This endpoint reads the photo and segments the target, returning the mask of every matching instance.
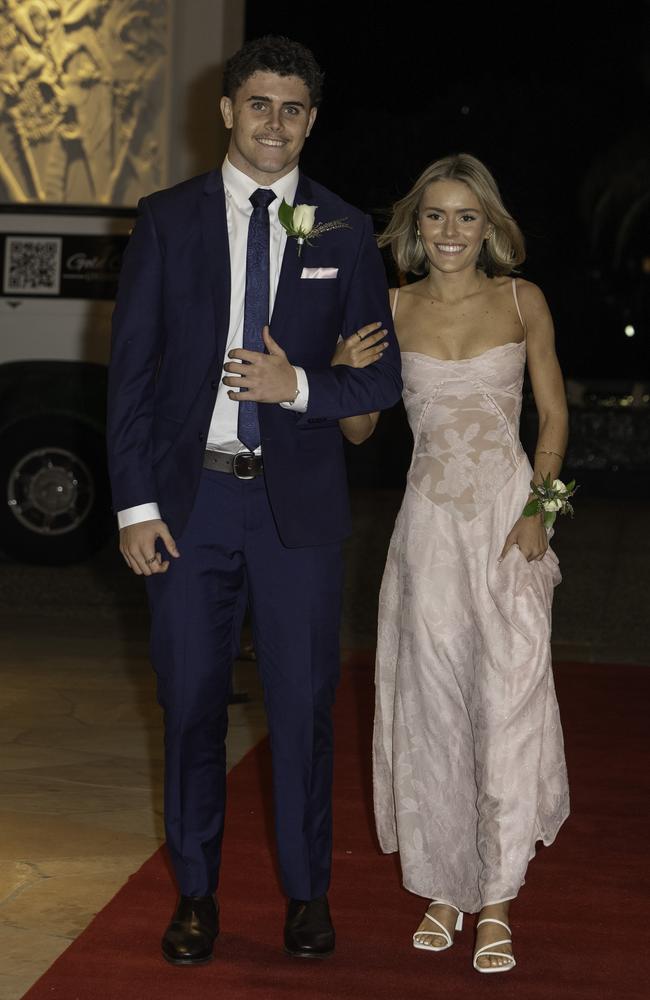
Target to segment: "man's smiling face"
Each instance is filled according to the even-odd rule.
[[[274,73],[257,71],[239,87],[232,99],[224,97],[221,102],[221,109],[226,127],[232,130],[228,153],[232,164],[262,185],[268,186],[292,170],[298,162],[301,150],[316,118],[316,108],[310,106],[309,89],[301,78],[294,76],[280,76]]]

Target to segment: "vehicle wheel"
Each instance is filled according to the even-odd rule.
[[[51,565],[60,565],[82,560],[103,543],[114,528],[114,521],[111,515],[104,440],[101,434],[81,420],[59,414],[42,414],[20,420],[4,428],[0,434],[0,548],[18,560]]]

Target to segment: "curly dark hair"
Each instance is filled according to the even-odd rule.
[[[305,46],[298,42],[283,36],[267,35],[248,42],[226,62],[223,79],[223,95],[232,99],[241,85],[256,72],[271,72],[281,76],[296,76],[303,80],[309,91],[311,106],[318,107],[321,101],[324,75],[311,51]]]

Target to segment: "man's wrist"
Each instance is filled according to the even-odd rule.
[[[300,393],[300,389],[297,383],[292,397],[283,400],[280,402],[290,406],[293,406],[297,398]]]
[[[124,509],[117,512],[118,528],[122,529],[145,521],[161,519],[160,511],[157,503],[151,502]]]
[[[307,410],[309,395],[309,383],[304,369],[299,366],[292,366],[296,377],[296,388],[293,399],[289,399],[280,402],[280,406],[286,409],[292,409],[297,412],[303,413]]]

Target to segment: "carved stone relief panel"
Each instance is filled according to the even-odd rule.
[[[0,200],[15,202],[45,201],[58,203],[133,204],[141,194],[163,186],[166,157],[166,86],[168,77],[171,0],[0,0]]]

